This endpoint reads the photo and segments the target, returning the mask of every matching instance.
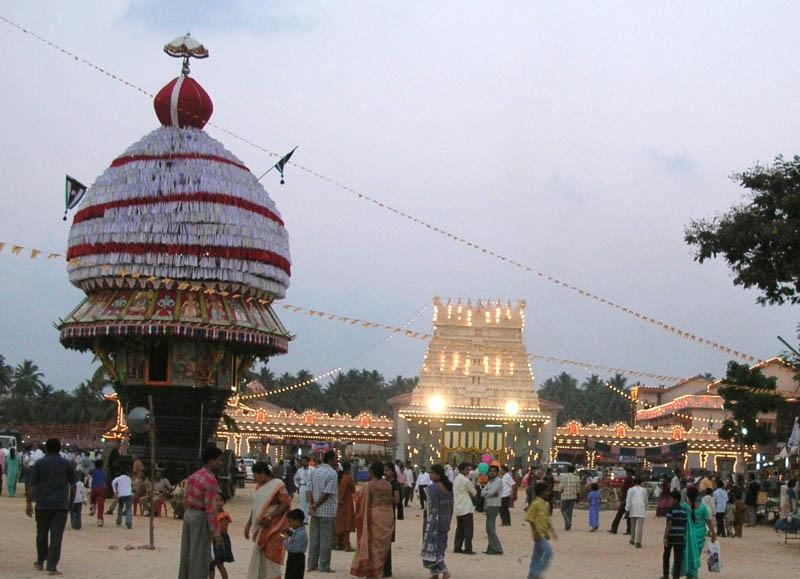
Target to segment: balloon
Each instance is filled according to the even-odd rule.
[[[484,461],[477,466],[477,468],[480,474],[484,475],[488,473],[489,467]]]
[[[483,454],[482,457],[481,462],[487,464],[489,464],[492,458],[489,454]]]
[[[494,467],[500,468],[501,466],[500,462],[496,460],[494,460],[489,463],[489,466]]]

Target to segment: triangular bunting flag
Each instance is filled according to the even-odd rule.
[[[63,220],[67,221],[67,212],[75,207],[79,204],[87,190],[87,187],[75,179],[68,175],[66,175],[65,186],[65,210]]]

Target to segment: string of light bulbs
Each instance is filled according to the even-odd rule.
[[[267,397],[291,391],[306,386],[330,376],[341,371],[341,367],[337,367],[326,372],[313,377],[305,381],[275,389],[272,389],[262,393],[257,393],[242,395],[239,396],[239,400],[250,400]]]
[[[647,377],[662,381],[669,381],[676,382],[682,380],[682,378],[666,375],[653,373],[645,371],[623,369],[611,367],[579,361],[535,354],[528,354],[529,358],[547,362],[554,362],[563,365],[567,365],[581,367],[587,370],[594,369],[603,370],[635,377]]]
[[[541,279],[577,293],[582,296],[617,310],[640,321],[645,322],[677,337],[715,349],[725,354],[751,363],[759,361],[756,357],[742,352],[655,318],[557,278],[439,227],[397,208],[383,202],[297,162],[293,161],[289,164],[356,197],[397,215],[442,236],[516,268],[535,275]],[[151,93],[100,66],[93,63],[1,15],[0,19],[17,30],[33,38],[114,80],[151,98]],[[280,157],[280,155],[252,141],[213,123],[208,125],[272,157]]]

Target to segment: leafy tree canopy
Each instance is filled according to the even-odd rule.
[[[761,413],[769,413],[777,410],[786,402],[777,390],[777,378],[765,376],[760,369],[751,369],[748,365],[731,361],[728,365],[725,380],[725,386],[719,387],[719,393],[724,401],[724,408],[731,414],[731,418],[725,420],[718,432],[720,438],[749,446],[754,444],[763,445],[774,441],[774,433],[758,423],[757,417]]]
[[[0,354],[0,424],[54,424],[77,423],[108,420],[113,417],[115,405],[104,399],[101,393],[101,389],[106,380],[105,373],[101,366],[90,379],[83,382],[70,392],[56,388],[46,383],[44,375],[33,361],[25,360],[15,367],[9,366]]]
[[[695,260],[701,262],[722,255],[735,274],[734,284],[747,288],[756,287],[763,293],[756,301],[762,304],[800,303],[800,155],[788,161],[779,156],[770,166],[757,166],[732,178],[749,191],[747,202],[733,208],[723,215],[707,220],[694,220],[686,229],[684,238],[687,244],[695,248]]]
[[[626,422],[630,419],[631,409],[630,402],[607,387],[605,383],[609,382],[619,389],[624,391],[628,390],[625,377],[618,375],[604,380],[595,374],[591,375],[579,385],[578,380],[565,371],[557,376],[548,378],[538,391],[538,395],[544,399],[561,404],[565,408],[559,413],[557,424],[562,425],[572,420],[578,420],[583,423],[607,424],[621,421]]]

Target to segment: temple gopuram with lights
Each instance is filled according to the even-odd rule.
[[[550,460],[565,460],[595,466],[625,463],[637,463],[647,467],[649,463],[666,463],[691,471],[702,469],[723,473],[730,473],[758,469],[773,456],[788,437],[793,421],[799,410],[800,384],[793,378],[799,370],[777,356],[750,367],[776,379],[778,392],[788,400],[784,411],[759,415],[759,423],[776,433],[776,443],[764,447],[740,448],[737,444],[719,439],[718,431],[727,415],[717,389],[726,385],[724,380],[714,380],[706,376],[696,376],[683,380],[672,386],[636,386],[631,389],[630,396],[635,421],[633,426],[622,422],[610,425],[582,424],[574,420],[557,428]]]
[[[534,389],[534,379],[524,343],[525,303],[477,300],[443,300],[437,297],[433,301],[433,334],[424,357],[418,384],[412,392],[388,400],[394,409],[395,457],[418,464],[441,462],[456,464],[463,461],[478,463],[484,453],[501,462],[522,466],[548,456],[560,406],[539,399]]]

